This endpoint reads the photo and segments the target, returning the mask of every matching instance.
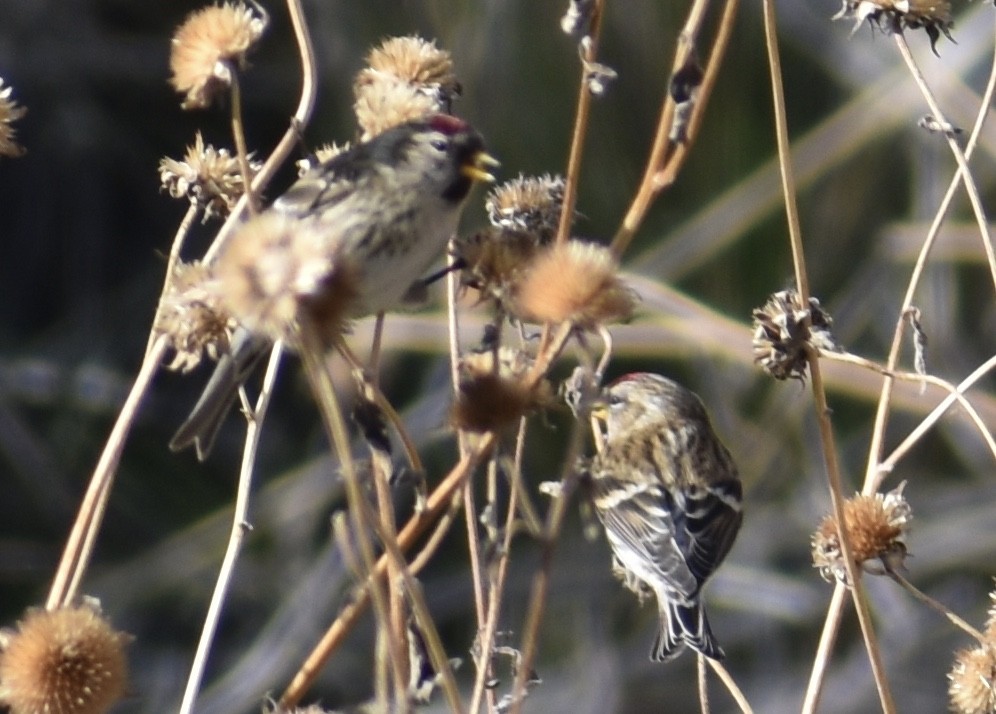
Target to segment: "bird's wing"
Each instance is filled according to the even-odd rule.
[[[652,587],[663,585],[670,595],[685,599],[693,597],[699,588],[699,583],[687,564],[679,542],[676,538],[675,505],[671,493],[648,478],[637,481],[621,481],[605,471],[594,474],[593,484],[596,509],[602,520],[615,554],[624,565]]]
[[[327,209],[354,193],[356,182],[361,175],[370,175],[373,167],[369,154],[369,147],[361,144],[314,167],[307,172],[273,203],[273,208],[289,215],[304,216],[320,208]]]
[[[715,571],[732,546],[742,521],[742,512],[739,506],[743,488],[738,480],[733,479],[702,486],[695,486],[685,489],[678,511],[681,515],[675,518],[676,538],[684,553],[687,566],[701,584]]]

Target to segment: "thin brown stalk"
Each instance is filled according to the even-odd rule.
[[[127,438],[136,416],[168,344],[168,337],[160,335],[149,350],[108,438],[94,471],[56,571],[45,606],[49,610],[69,605],[77,596],[80,583],[88,567],[96,537],[101,527],[110,493]]]
[[[823,689],[825,674],[829,667],[833,649],[835,645],[840,625],[844,602],[847,597],[847,588],[838,582],[835,588],[827,609],[828,615],[825,619],[820,641],[818,645],[801,710],[802,714],[814,714],[818,709]]]
[[[708,682],[708,671],[706,661],[707,658],[698,653],[696,666],[697,672],[697,685],[699,704],[701,714],[710,714],[711,708],[709,703]]]
[[[199,691],[207,661],[217,628],[223,606],[245,536],[250,529],[248,514],[251,485],[262,425],[266,415],[282,356],[282,349],[279,342],[271,353],[258,400],[248,419],[247,430],[233,514],[233,524],[228,544],[205,619],[180,709],[181,714],[192,712]]]
[[[694,143],[731,37],[740,0],[727,0],[717,34],[689,121],[685,141],[676,145],[670,138],[676,103],[666,90],[653,144],[649,153],[644,175],[628,210],[612,241],[611,248],[616,256],[622,256],[635,236],[653,202],[660,192],[673,184]],[[707,0],[695,0],[680,34],[671,73],[672,75],[683,67],[696,47],[699,31],[709,4]]]
[[[252,190],[252,175],[249,162],[248,149],[245,137],[242,113],[242,97],[238,72],[236,66],[230,66],[231,84],[231,119],[233,139],[236,150],[236,155],[243,183],[246,188],[247,208],[250,216],[258,214],[259,210],[258,196]]]
[[[706,659],[707,662],[720,678],[739,707],[744,714],[753,714],[753,710],[745,696],[736,683],[732,676],[721,662],[711,659]]]
[[[886,565],[886,573],[896,582],[910,593],[917,600],[939,613],[957,627],[984,645],[990,644],[987,638],[979,631],[943,604],[927,595],[917,588],[908,580],[894,569]]]
[[[296,705],[314,682],[325,663],[338,648],[370,604],[370,582],[385,577],[387,554],[380,558],[367,581],[358,588],[350,603],[346,605],[301,666],[277,703],[278,707],[290,709]],[[429,496],[424,510],[414,515],[399,533],[398,546],[401,552],[407,552],[428,528],[440,518],[450,505],[456,491],[494,446],[494,436],[489,434],[482,439],[477,448],[456,464],[450,472]]]
[[[146,355],[151,350],[157,335],[155,327],[158,323],[163,307],[164,300],[169,290],[175,273],[176,267],[180,260],[182,248],[190,229],[200,212],[200,206],[192,201],[177,230],[168,255],[163,286],[152,322],[153,329],[151,329],[147,340]]]
[[[916,262],[900,309],[892,341],[885,365],[891,371],[897,367],[906,322],[905,317],[913,302],[913,297],[926,266],[929,254],[939,233],[940,228],[963,176],[963,167],[959,165],[936,212]],[[884,437],[888,419],[894,380],[886,376],[883,383],[873,424],[863,490],[866,494],[874,491],[879,477],[879,463],[884,451]],[[996,42],[993,43],[994,51],[990,73],[984,95],[964,152],[967,161],[972,156],[996,91]]]
[[[813,350],[808,355],[813,393],[834,517],[840,534],[840,545],[849,581],[852,585],[851,593],[871,665],[883,711],[887,714],[896,711],[886,676],[872,622],[866,593],[853,557],[845,523],[843,509],[844,497],[833,432],[818,356]],[[798,293],[803,304],[807,304],[809,299],[808,277],[801,235],[792,167],[780,61],[777,39],[775,8],[772,0],[765,0],[762,4],[774,105],[776,136],[784,197]],[[828,619],[839,616],[832,611],[827,614]]]

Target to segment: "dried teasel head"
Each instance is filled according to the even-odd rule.
[[[563,203],[565,184],[563,177],[546,175],[531,177],[520,175],[518,178],[508,181],[493,189],[485,198],[485,207],[490,221],[496,228],[535,233],[539,243],[546,243],[553,239],[558,229]]]
[[[188,147],[182,162],[167,157],[161,160],[159,170],[162,185],[174,199],[185,197],[203,209],[205,221],[214,216],[225,218],[245,191],[245,186],[238,159],[225,149],[217,149],[209,144],[205,144],[201,133],[197,132],[194,143]],[[253,160],[250,154],[249,163],[250,180],[260,170],[261,163]]]
[[[230,339],[236,323],[223,306],[217,288],[206,266],[201,262],[185,263],[176,264],[173,275],[167,286],[156,321],[155,329],[160,333],[167,335],[175,356],[166,368],[183,372],[187,372],[197,367],[205,355],[216,360],[229,349]]]
[[[500,428],[512,423],[528,413],[553,403],[553,393],[548,381],[542,380],[531,387],[527,380],[533,361],[523,353],[503,346],[497,353],[497,364],[492,350],[467,354],[461,359],[459,367],[460,374],[459,391],[451,415],[452,424],[459,429],[475,432],[483,432]]]
[[[453,244],[454,255],[463,263],[462,283],[479,291],[483,299],[491,299],[502,305],[512,289],[521,277],[524,270],[541,249],[535,233],[492,227],[471,235],[458,237]]]
[[[618,261],[607,247],[575,239],[564,243],[551,245],[539,253],[525,270],[524,276],[515,287],[512,310],[517,317],[525,321],[559,323],[568,321],[586,329],[631,318],[636,306],[636,294],[618,278]]]
[[[453,99],[460,94],[460,86],[453,71],[453,63],[449,52],[436,47],[435,43],[416,36],[388,38],[370,52],[367,59],[367,66],[359,72],[354,82],[355,110],[358,122],[363,131],[361,139],[365,141],[394,126],[433,113],[449,113]]]
[[[754,360],[769,374],[777,379],[783,380],[788,378],[805,379],[808,365],[806,353],[806,345],[824,351],[840,351],[831,332],[832,319],[822,308],[816,298],[810,297],[808,307],[803,307],[798,293],[793,288],[774,293],[763,306],[753,311],[754,324],[753,345]]]
[[[358,268],[343,255],[329,249],[326,233],[318,223],[298,220],[275,212],[265,212],[244,223],[224,245],[214,266],[214,274],[222,307],[251,332],[286,341],[293,347],[298,345],[299,326],[304,317],[314,324],[327,340],[340,334],[358,295]]]
[[[223,4],[205,7],[190,14],[174,33],[171,46],[170,65],[172,75],[170,82],[177,91],[186,95],[181,105],[186,109],[204,108],[210,104],[216,93],[231,85],[234,71],[245,68],[247,51],[259,40],[267,25],[267,18],[261,17],[241,2],[227,2]]]
[[[867,572],[880,575],[883,567],[892,571],[901,567],[907,553],[906,537],[912,517],[912,510],[902,493],[905,486],[904,482],[895,489],[885,494],[863,495],[859,494],[843,503],[844,520],[851,552],[856,564]],[[828,582],[834,579],[843,584],[848,584],[845,560],[841,548],[837,523],[832,514],[824,518],[812,538],[812,554],[814,565]]]
[[[956,653],[952,669],[948,675],[949,683],[949,698],[950,710],[958,714],[990,714],[996,711],[996,638],[990,638],[989,642],[975,648],[961,650]]]
[[[30,610],[9,638],[0,657],[0,702],[7,706],[12,714],[39,714],[49,712],[61,714],[102,714],[121,698],[126,688],[127,670],[124,648],[131,638],[114,630],[102,616],[96,603],[82,605],[51,610]]]
[[[886,33],[897,33],[907,29],[924,29],[930,40],[932,50],[936,53],[935,45],[941,33],[953,41],[949,32],[953,24],[951,18],[951,6],[949,0],[843,0],[841,9],[833,19],[848,18],[855,18],[855,31],[864,21]]]
[[[12,123],[21,118],[27,111],[24,107],[20,107],[12,97],[13,87],[9,86],[4,87],[4,81],[0,77],[0,156],[15,157],[22,155],[25,149],[15,142],[15,130]]]

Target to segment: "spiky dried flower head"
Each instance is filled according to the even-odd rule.
[[[515,290],[513,310],[517,317],[527,321],[560,323],[570,321],[585,329],[608,323],[627,320],[633,315],[636,303],[635,293],[619,279],[617,260],[607,247],[579,240],[570,240],[563,243],[551,245],[539,253],[531,263]]]
[[[483,432],[503,427],[517,420],[529,412],[550,405],[553,401],[552,389],[546,380],[542,380],[531,388],[526,378],[533,364],[531,359],[521,352],[503,346],[498,352],[496,362],[494,352],[490,350],[467,354],[461,359],[459,367],[460,377],[459,390],[452,412],[452,423],[456,428],[476,432]]]
[[[559,225],[563,201],[565,185],[563,177],[546,175],[531,178],[521,175],[515,179],[508,181],[493,189],[485,198],[485,206],[490,222],[496,227],[505,229],[535,232],[542,242],[551,240],[555,235]]]
[[[100,714],[107,711],[125,692],[127,669],[124,648],[131,638],[114,630],[92,603],[54,610],[30,610],[19,624],[17,632],[12,634],[0,658],[0,699],[13,714]]]
[[[951,17],[951,4],[946,0],[842,0],[842,8],[833,19],[852,18],[856,19],[854,31],[866,20],[873,26],[888,34],[901,32],[905,29],[916,29],[923,28],[929,37],[932,50],[936,53],[935,45],[941,33],[953,41],[949,31],[954,26]]]
[[[167,157],[160,161],[159,170],[162,186],[174,198],[186,198],[203,209],[205,221],[214,216],[225,218],[245,191],[245,186],[238,159],[226,149],[217,149],[209,144],[205,144],[202,135],[198,130],[193,144],[189,146],[183,160],[179,161]],[[253,160],[250,154],[249,159],[250,180],[260,170],[261,163]]]
[[[16,157],[24,154],[24,149],[15,140],[15,130],[12,124],[26,113],[26,108],[18,106],[16,102],[12,97],[13,86],[4,87],[4,80],[0,77],[0,156]]]
[[[461,276],[462,284],[480,291],[482,299],[491,299],[502,305],[513,287],[542,247],[535,233],[515,230],[496,228],[492,226],[469,236],[460,236],[454,241],[453,252],[464,264]]]
[[[975,648],[962,650],[956,653],[952,671],[948,674],[949,684],[949,696],[950,710],[959,714],[993,714],[996,710],[996,641]]]
[[[396,125],[433,113],[449,113],[453,99],[462,91],[453,71],[453,63],[449,52],[436,47],[435,43],[416,36],[388,38],[370,52],[367,59],[368,66],[359,72],[354,82],[355,110],[364,141]]]
[[[207,267],[201,262],[185,263],[179,262],[167,286],[156,321],[155,330],[168,336],[170,345],[176,354],[166,368],[183,372],[193,370],[201,361],[205,355],[215,360],[228,351],[231,335],[236,325],[235,321],[222,305],[217,286],[214,282]]]
[[[220,5],[214,5],[192,12],[176,30],[172,39],[170,61],[172,75],[170,82],[177,91],[186,95],[181,106],[185,109],[204,108],[210,104],[216,93],[231,85],[234,71],[242,69],[246,66],[246,54],[262,35],[267,25],[267,19],[260,16],[242,2],[226,2]]]
[[[330,248],[321,224],[292,218],[277,212],[266,212],[249,220],[224,244],[214,268],[221,304],[237,321],[252,332],[287,341],[292,346],[297,346],[300,323],[305,317],[321,330],[323,335],[330,339],[340,333],[358,294],[358,271],[346,256]]]
[[[340,143],[336,142],[330,142],[322,145],[315,149],[312,155],[294,162],[298,172],[298,176],[302,177],[313,169],[337,156],[350,150],[351,146],[349,142]]]
[[[794,288],[773,293],[763,307],[753,310],[754,325],[753,340],[754,361],[770,375],[780,380],[791,378],[804,380],[807,373],[806,345],[824,351],[840,351],[831,333],[832,319],[821,307],[817,299],[810,296],[808,307],[803,307],[799,294]]]
[[[906,536],[912,517],[912,510],[902,493],[905,486],[904,482],[886,494],[877,493],[870,495],[857,494],[843,504],[844,520],[851,552],[856,564],[869,573],[881,574],[883,566],[888,569],[899,569],[907,553]],[[814,565],[828,582],[834,579],[843,584],[848,584],[846,568],[836,521],[831,513],[824,518],[812,538],[812,554]]]

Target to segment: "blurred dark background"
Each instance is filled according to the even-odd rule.
[[[170,33],[199,2],[70,1],[0,2],[0,75],[29,113],[15,125],[26,156],[0,160],[0,613],[6,625],[43,600],[79,499],[143,355],[170,244],[186,206],[159,191],[157,167],[162,156],[181,158],[198,129],[216,146],[231,147],[225,109],[185,113],[167,82]],[[726,566],[707,591],[714,628],[728,652],[730,669],[758,712],[798,709],[831,590],[810,566],[808,536],[830,506],[808,389],[766,380],[750,362],[750,310],[793,279],[774,163],[774,131],[759,5],[745,2],[700,136],[676,185],[658,200],[624,262],[645,302],[637,321],[618,330],[613,374],[644,368],[669,374],[699,392],[740,465],[747,488],[748,520]],[[828,19],[839,7],[830,0],[779,3],[780,40],[812,290],[836,319],[836,336],[853,351],[881,361],[888,347],[913,260],[955,165],[942,139],[915,127],[926,110],[889,37]],[[129,440],[85,592],[99,597],[114,623],[131,634],[132,694],[119,712],[168,712],[177,706],[225,542],[243,429],[234,417],[205,465],[165,447],[208,375],[206,367],[191,375],[160,374]],[[388,35],[419,33],[452,51],[465,93],[455,110],[481,130],[502,165],[503,177],[563,171],[572,127],[578,72],[576,44],[558,29],[565,2],[315,0],[305,3],[321,70],[317,109],[305,136],[310,144],[353,137],[351,82],[370,47]],[[256,711],[265,694],[279,692],[342,602],[349,576],[329,539],[329,513],[342,500],[319,425],[295,359],[285,367],[262,444],[249,540],[227,605],[198,712]],[[663,667],[646,661],[656,616],[611,579],[606,543],[587,541],[575,508],[557,555],[531,711],[695,711],[694,657]],[[963,413],[954,411],[901,462],[886,488],[905,480],[916,517],[909,578],[980,625],[996,568],[996,493],[992,455]],[[578,234],[605,240],[613,234],[640,179],[687,2],[609,1],[600,56],[620,77],[594,108],[580,188]],[[995,352],[993,286],[967,202],[959,196],[916,297],[929,338],[931,371],[956,383]],[[437,305],[389,320],[385,389],[413,426],[434,481],[453,463],[453,440],[448,434],[444,315]],[[952,651],[968,641],[889,582],[869,582],[887,666],[900,710],[941,711]],[[942,39],[935,58],[923,33],[910,33],[910,44],[953,123],[970,128],[993,53],[992,7],[978,3],[956,10],[955,44]],[[264,156],[282,134],[298,100],[300,77],[284,7],[268,3],[272,22],[243,81],[249,147]],[[423,579],[451,656],[465,656],[473,637],[473,607],[462,524]],[[863,479],[878,382],[869,373],[830,367],[828,379],[842,465],[852,491]],[[825,712],[870,712],[877,700],[856,626],[848,610],[823,702]],[[330,663],[312,697],[328,707],[343,707],[368,697],[371,648],[369,620]],[[531,485],[559,476],[568,416],[557,411],[531,427],[526,476]],[[502,626],[515,645],[538,552],[526,538],[517,541]],[[944,395],[899,389],[885,447],[887,454]],[[988,130],[972,166],[984,198],[991,199],[996,141]],[[971,396],[987,424],[996,422],[991,378],[983,378]],[[196,229],[187,257],[200,256],[218,226]],[[476,199],[464,217],[468,231],[485,221]],[[466,343],[479,339],[480,310],[467,318]],[[288,167],[269,188],[272,197],[293,179]],[[734,711],[716,685],[714,711]],[[694,300],[678,313],[674,288]],[[702,36],[704,56],[716,22],[712,16]]]

